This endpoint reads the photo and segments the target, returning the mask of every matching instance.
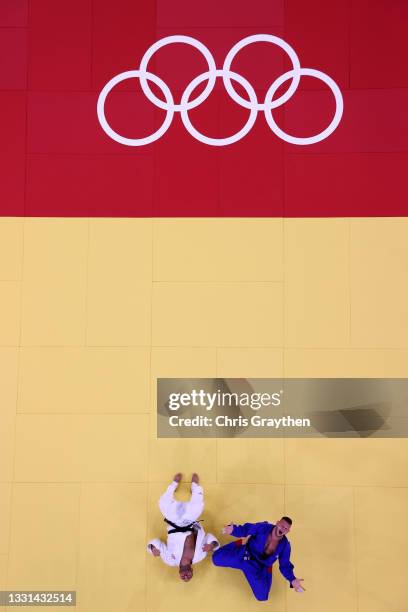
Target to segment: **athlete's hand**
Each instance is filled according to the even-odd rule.
[[[305,580],[301,578],[299,579],[294,579],[291,583],[296,592],[298,592],[300,593],[306,590],[301,584],[301,583]]]
[[[153,545],[151,545],[151,549],[153,556],[158,557],[160,556],[160,551]]]
[[[231,535],[233,530],[233,524],[229,524],[225,526],[224,527],[222,530],[222,534],[224,534]]]
[[[212,552],[214,549],[216,545],[215,541],[210,543],[207,543],[203,545],[202,550],[205,552]]]

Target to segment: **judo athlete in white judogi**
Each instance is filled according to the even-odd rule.
[[[159,539],[154,539],[149,542],[147,547],[148,551],[156,557],[160,556],[163,562],[172,566],[178,566],[180,578],[187,583],[193,576],[192,565],[204,559],[208,553],[218,549],[220,545],[216,537],[210,533],[206,534],[203,528],[198,520],[202,513],[204,506],[203,488],[199,484],[198,474],[193,474],[191,484],[191,497],[189,501],[185,502],[176,501],[174,494],[182,477],[178,472],[159,500],[159,507],[167,524],[167,545]]]

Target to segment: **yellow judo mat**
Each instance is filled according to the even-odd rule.
[[[157,439],[155,432],[155,380],[160,377],[408,377],[408,219],[29,219],[0,219],[0,589],[76,590],[79,612],[170,612],[272,609],[277,612],[406,612],[408,606],[406,573],[408,544],[408,439],[204,439]],[[185,499],[192,471],[199,472],[206,497],[204,525],[225,543],[232,539],[219,533],[224,523],[279,519],[285,513],[294,519],[290,538],[296,575],[304,578],[305,594],[294,593],[275,566],[269,602],[256,602],[241,572],[214,567],[209,558],[196,566],[193,581],[183,584],[176,571],[146,553],[147,539],[166,535],[157,500],[177,470],[185,474],[179,497]]]

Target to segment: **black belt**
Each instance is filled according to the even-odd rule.
[[[186,526],[182,527],[175,524],[169,520],[165,518],[164,517],[164,521],[172,527],[173,529],[169,530],[168,533],[169,534],[180,532],[181,533],[191,532],[192,534],[195,530],[195,525],[196,523],[194,522]]]

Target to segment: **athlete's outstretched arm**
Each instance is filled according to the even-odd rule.
[[[147,547],[147,551],[155,557],[160,557],[165,564],[172,565],[176,565],[176,561],[170,553],[167,547],[167,545],[157,538],[156,538],[149,541]]]
[[[203,544],[203,551],[207,552],[211,552],[216,550],[220,548],[220,544],[216,537],[212,534],[210,533],[206,533]]]
[[[282,574],[289,582],[291,588],[293,588],[298,592],[302,592],[305,590],[302,586],[303,579],[297,579],[294,574],[293,570],[295,566],[290,562],[291,547],[288,541],[279,557],[279,567]]]
[[[279,557],[279,568],[282,575],[291,583],[295,578],[294,571],[293,573],[294,565],[290,562],[291,547],[288,541]]]
[[[157,556],[166,555],[167,551],[167,546],[160,539],[156,538],[151,540],[150,540],[147,545],[147,551],[155,556]],[[159,555],[155,554],[154,550],[158,551]]]
[[[246,537],[250,535],[255,535],[258,531],[263,523],[246,523],[242,525],[237,525],[232,523],[225,526],[222,532],[235,537]]]

